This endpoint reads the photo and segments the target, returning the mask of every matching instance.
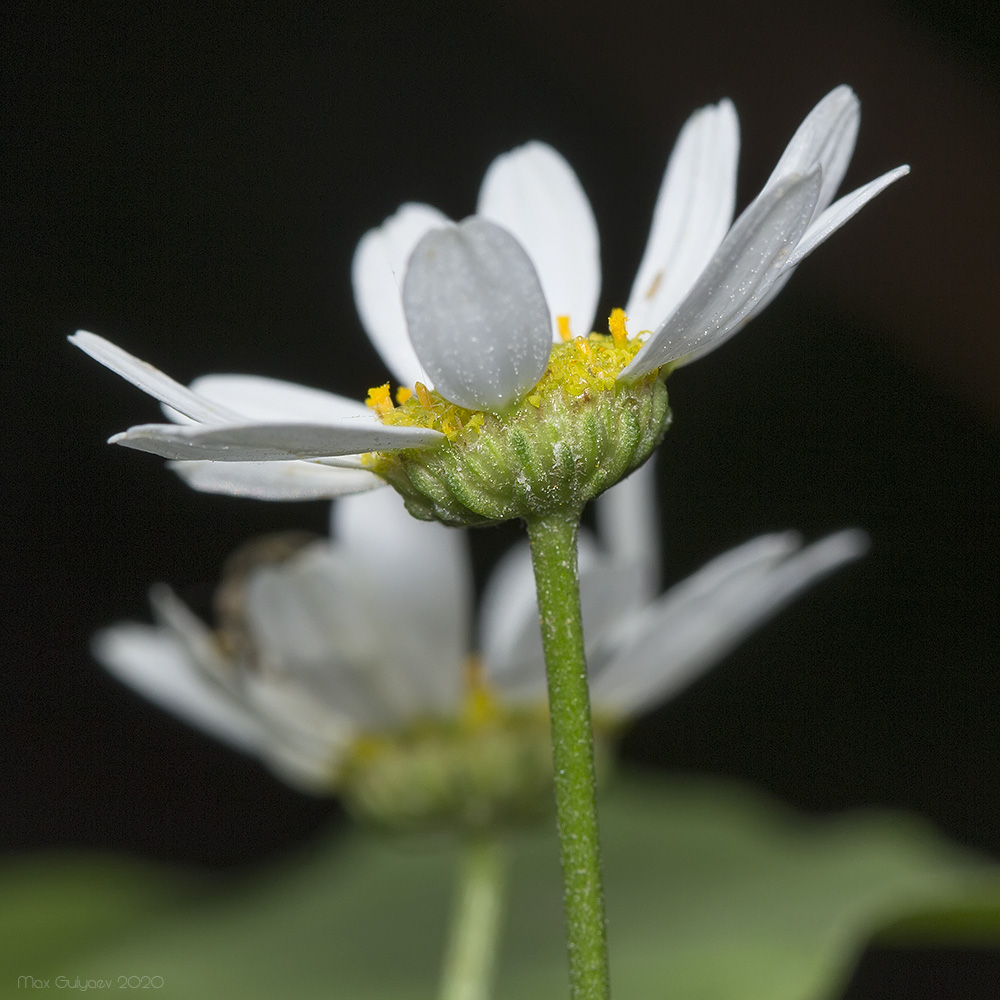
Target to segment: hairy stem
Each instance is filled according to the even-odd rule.
[[[527,521],[535,576],[548,683],[553,749],[557,819],[563,877],[572,1000],[607,1000],[609,993],[606,929],[597,820],[594,751],[580,605],[576,545],[580,511],[557,512]]]

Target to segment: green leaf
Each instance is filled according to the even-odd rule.
[[[1000,869],[945,841],[918,819],[886,812],[857,812],[825,820],[804,818],[745,788],[710,780],[630,776],[615,783],[601,802],[614,995],[638,1000],[826,1000],[845,981],[860,950],[871,937],[888,927],[895,939],[1000,942]],[[326,998],[357,1000],[430,1000],[434,998],[457,854],[453,845],[391,840],[356,831],[335,845],[222,890],[204,891],[197,900],[171,889],[163,869],[78,861],[0,872],[0,920],[6,948],[16,949],[0,971],[8,984],[20,975],[81,977],[162,976],[161,997]],[[559,869],[553,836],[541,832],[517,836],[507,919],[500,959],[497,1000],[547,1000],[567,994]],[[96,920],[82,921],[93,891]],[[14,940],[6,935],[19,925],[27,929]]]
[[[4,992],[23,975],[36,976],[57,958],[67,961],[83,959],[139,926],[147,929],[154,918],[193,898],[193,879],[141,863],[90,854],[64,853],[8,857],[0,867],[0,993]]]

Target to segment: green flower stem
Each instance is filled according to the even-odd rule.
[[[607,1000],[609,993],[606,929],[597,822],[594,750],[577,572],[577,536],[580,511],[570,509],[527,520],[535,576],[548,683],[554,761],[557,820],[562,866],[572,1000]]]
[[[487,1000],[491,994],[503,904],[506,869],[505,851],[497,838],[486,835],[469,839],[464,846],[453,912],[451,931],[444,962],[440,1000]]]

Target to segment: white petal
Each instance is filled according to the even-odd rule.
[[[477,410],[500,410],[515,402],[536,384],[546,368],[551,348],[550,315],[537,274],[526,252],[509,233],[487,220],[474,217],[456,226],[430,232],[419,242],[410,259],[404,283],[403,299],[411,340],[421,362],[442,395],[458,405]]]
[[[252,573],[246,584],[247,622],[269,671],[304,682],[314,673],[332,684],[338,673],[351,669],[351,664],[367,662],[378,647],[379,627],[357,587],[358,568],[354,559],[323,542],[317,542],[281,564],[261,566]],[[343,713],[351,716],[350,706],[341,706]]]
[[[792,534],[761,537],[721,557],[673,589],[647,611],[641,624],[632,623],[633,636],[622,644],[617,656],[593,683],[594,704],[602,710],[631,715],[677,692],[732,650],[743,639],[804,589],[836,568],[860,556],[867,549],[867,538],[861,531],[843,531],[796,552],[797,538]]]
[[[301,461],[250,462],[176,461],[169,465],[191,488],[205,492],[278,501],[328,499],[378,488],[385,485],[383,480],[367,470],[332,467],[313,462]]]
[[[148,698],[186,721],[246,752],[257,753],[265,741],[263,728],[238,703],[231,700],[201,675],[178,637],[166,629],[127,623],[100,631],[94,637],[92,647],[94,655],[110,672]]]
[[[479,648],[484,658],[491,679],[512,673],[522,661],[532,658],[535,642],[540,651],[540,638],[534,578],[529,547],[526,542],[513,546],[499,561],[488,578],[480,605],[479,628]]]
[[[820,214],[809,227],[788,261],[787,268],[794,267],[884,189],[897,180],[910,172],[909,165],[903,165],[888,172],[839,199]]]
[[[558,152],[542,142],[531,142],[495,159],[487,171],[480,190],[477,214],[497,223],[513,235],[526,251],[537,272],[545,298],[552,313],[552,336],[558,343],[561,339],[555,317],[569,316],[571,334],[586,336],[592,329],[601,283],[599,239],[597,225],[588,199],[571,167]]]
[[[736,172],[739,149],[739,128],[736,113],[730,101],[724,100],[717,105],[702,108],[691,116],[682,130],[670,158],[654,210],[650,236],[625,309],[634,332],[654,329],[673,311],[690,289],[723,239],[732,220],[736,190]]]
[[[791,174],[806,174],[819,164],[822,168],[823,180],[817,202],[817,212],[827,208],[840,185],[854,149],[860,121],[860,106],[857,97],[847,85],[840,85],[823,98],[800,125],[765,185],[765,189]]]
[[[176,460],[203,460],[247,462],[270,461],[357,454],[374,451],[433,446],[445,439],[439,432],[423,428],[386,426],[372,419],[349,418],[337,424],[303,424],[283,423],[239,424],[209,427],[202,425],[138,425],[109,439],[109,443],[117,444]]]
[[[623,380],[635,379],[670,362],[687,363],[719,346],[767,291],[775,280],[806,229],[812,217],[821,181],[821,172],[818,168],[806,177],[789,177],[761,193],[736,222],[691,291],[675,312],[656,332],[619,376]]]
[[[638,578],[639,590],[643,602],[650,600],[658,592],[660,571],[660,518],[656,501],[655,453],[645,463],[600,496],[595,503],[599,539],[612,560],[632,566]]]
[[[419,592],[414,589],[405,569],[381,565],[370,555],[339,544],[317,543],[280,566],[258,569],[248,585],[248,619],[259,648],[263,651],[272,674],[280,675],[311,692],[317,702],[362,728],[377,728],[408,723],[430,715],[454,714],[460,705],[464,648],[454,649],[461,634],[448,611],[435,606],[428,593],[434,590],[421,580]],[[439,635],[425,643],[431,624],[424,615],[451,629],[451,645]],[[442,662],[442,651],[451,655]]]
[[[278,776],[304,790],[320,794],[330,792],[336,781],[338,768],[357,731],[355,724],[349,719],[331,710],[329,704],[317,698],[311,690],[273,678],[247,674],[245,692],[249,707],[261,720],[267,729],[268,743],[262,757]]]
[[[447,225],[450,221],[443,213],[425,204],[409,203],[402,206],[380,226],[367,232],[357,245],[352,266],[352,278],[356,305],[363,325],[372,343],[393,375],[402,385],[411,386],[419,380],[428,385],[428,379],[417,359],[409,338],[402,303],[402,283],[407,260],[420,239],[432,229]]]
[[[151,365],[133,356],[100,336],[84,331],[78,331],[67,339],[96,360],[155,398],[195,421],[202,423],[219,423],[241,419],[240,415],[219,404],[202,397],[169,377]]]
[[[411,712],[457,712],[463,687],[463,665],[469,651],[473,585],[466,532],[432,522],[418,521],[407,512],[400,497],[391,489],[370,495],[344,498],[333,506],[333,537],[367,571],[366,580],[372,587],[372,604],[379,618],[385,675],[394,686],[410,691]]]
[[[363,402],[295,383],[254,375],[214,374],[197,377],[189,386],[199,397],[221,405],[240,415],[243,420],[267,422],[331,422],[354,416],[371,417],[371,412]]]
[[[873,198],[897,179],[909,173],[909,165],[902,165],[843,197],[823,211],[811,224],[790,256],[781,273],[768,291],[755,305],[742,322],[746,322],[761,312],[779,293],[791,276],[798,264]]]
[[[483,653],[488,680],[507,700],[520,702],[544,698],[546,689],[544,660],[530,554],[526,543],[515,547],[502,558],[488,581],[481,607],[480,645]],[[587,655],[591,666],[602,661],[600,652],[606,642],[608,630],[641,604],[636,570],[631,564],[614,563],[599,552],[590,537],[581,533],[579,551],[580,595]]]

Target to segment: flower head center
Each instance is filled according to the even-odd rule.
[[[576,399],[602,392],[614,392],[617,377],[639,350],[641,342],[628,338],[625,327],[627,317],[622,309],[614,309],[609,318],[609,334],[590,333],[586,336],[571,337],[568,317],[558,317],[559,330],[563,340],[552,347],[548,364],[540,380],[512,412],[516,412],[523,402],[537,409],[549,394]],[[470,410],[449,401],[439,393],[417,382],[414,388],[400,387],[392,399],[389,383],[370,388],[366,402],[384,424],[395,426],[426,427],[442,432],[451,442],[473,440],[483,427],[487,414],[483,411]]]

